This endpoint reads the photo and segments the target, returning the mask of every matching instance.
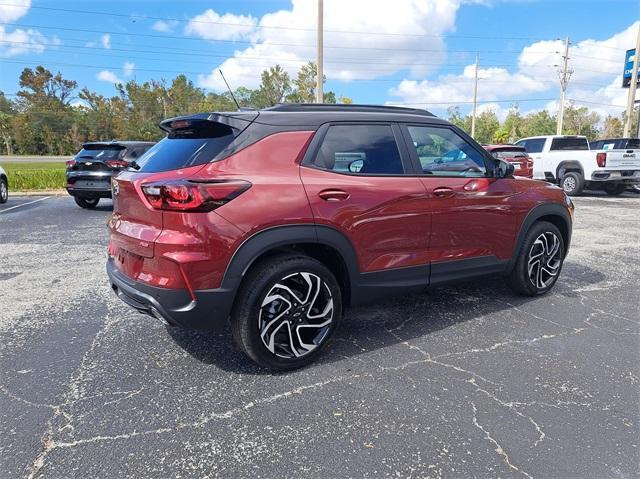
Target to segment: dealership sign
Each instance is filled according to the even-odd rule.
[[[629,88],[631,79],[635,54],[635,49],[631,49],[626,51],[625,59],[625,63],[623,75],[623,85],[622,83],[623,88]],[[637,78],[640,79],[640,71],[639,69]]]

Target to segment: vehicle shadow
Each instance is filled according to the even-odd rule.
[[[341,326],[323,354],[319,358],[317,364],[327,364],[402,342],[425,336],[460,323],[476,320],[487,315],[520,306],[535,299],[514,295],[500,277],[492,276],[446,288],[439,288],[421,294],[402,296],[368,305],[347,310]],[[274,373],[254,365],[235,345],[228,330],[215,334],[205,334],[167,326],[168,333],[176,343],[197,360],[236,374],[262,375]],[[564,266],[563,274],[553,290],[557,294],[574,297],[579,294],[574,290],[606,280],[605,275],[589,267],[568,262]]]

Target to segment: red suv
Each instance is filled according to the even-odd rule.
[[[230,323],[233,336],[244,352],[259,365],[277,369],[292,369],[309,363],[320,353],[342,319],[345,308],[396,293],[404,293],[499,272],[519,294],[536,295],[550,291],[559,276],[571,237],[573,204],[556,185],[513,177],[513,166],[490,155],[461,130],[421,109],[346,105],[280,105],[266,110],[203,114],[166,120],[160,126],[168,135],[113,180],[114,213],[109,221],[110,238],[107,268],[114,292],[128,305],[172,324],[211,332]]]
[[[527,153],[523,146],[509,145],[484,145],[485,150],[492,154],[494,158],[500,159],[513,164],[515,169],[514,173],[515,175],[529,178],[533,178],[533,160]]]

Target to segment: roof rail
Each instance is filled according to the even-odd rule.
[[[322,112],[368,112],[391,113],[402,113],[434,117],[432,113],[426,110],[420,109],[394,106],[378,105],[348,104],[313,104],[291,103],[281,103],[272,107],[263,109],[267,111],[294,112],[309,112],[313,111]]]

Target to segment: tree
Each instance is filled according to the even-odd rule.
[[[505,144],[510,143],[510,139],[509,132],[505,127],[502,127],[496,131],[493,136],[492,141],[495,144]]]
[[[302,66],[298,73],[296,78],[293,82],[293,92],[287,96],[287,101],[297,103],[314,103],[316,100],[316,88],[317,68],[315,62],[309,62]],[[336,97],[334,92],[330,91],[323,92],[323,102],[336,104]],[[326,82],[326,76],[323,80],[323,83]]]
[[[456,106],[448,107],[447,114],[447,118],[449,122],[460,128],[469,134],[471,130],[471,116],[469,115],[463,117],[460,111],[460,108]]]
[[[595,112],[590,112],[587,107],[577,107],[571,103],[565,110],[563,125],[563,134],[572,135],[585,135],[590,141],[596,138],[598,134],[598,125],[600,121],[600,115]]]
[[[495,112],[491,108],[477,115],[475,131],[475,140],[482,144],[487,144],[491,142],[496,132],[500,127],[500,123]]]
[[[556,120],[555,116],[551,116],[546,109],[535,113],[531,113],[524,118],[524,123],[522,127],[522,137],[538,136],[543,135],[551,135],[555,134],[556,128]]]
[[[517,104],[511,106],[501,128],[503,130],[507,133],[507,139],[504,143],[512,143],[523,137],[524,119],[521,115]]]
[[[280,65],[276,65],[261,73],[261,84],[258,90],[256,91],[252,102],[255,107],[259,108],[270,107],[282,102],[291,92],[291,81],[287,72],[283,70]]]
[[[604,119],[603,129],[600,138],[613,138],[622,137],[624,129],[622,118],[609,115]]]
[[[19,78],[19,84],[22,89],[18,93],[18,97],[29,106],[45,99],[50,100],[54,100],[65,106],[69,103],[73,91],[77,86],[77,82],[63,79],[60,71],[54,76],[51,72],[42,66],[38,66],[34,71],[29,68],[24,69]]]

